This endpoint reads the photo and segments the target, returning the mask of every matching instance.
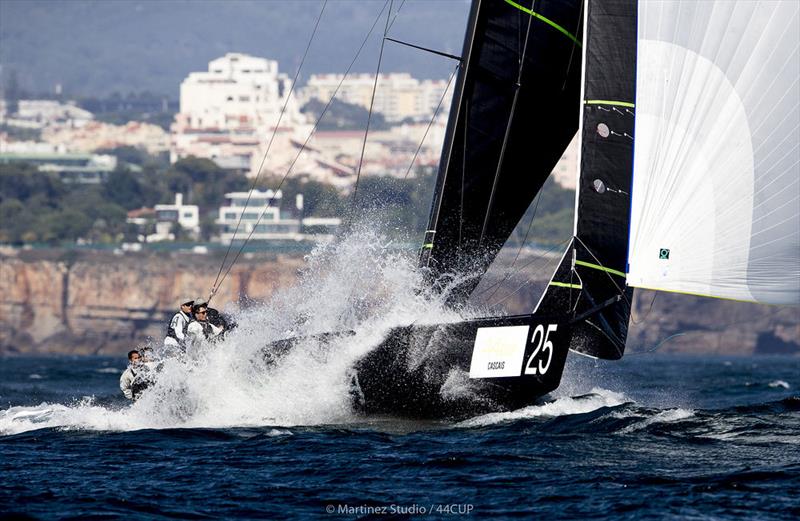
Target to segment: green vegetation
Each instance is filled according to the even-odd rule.
[[[137,121],[157,125],[168,131],[179,107],[176,101],[146,91],[137,93],[130,93],[124,96],[116,92],[105,98],[91,97],[85,97],[78,100],[78,106],[93,113],[98,121],[122,126],[130,121]]]
[[[224,194],[233,191],[247,191],[252,182],[243,175],[224,170],[209,160],[190,157],[170,165],[135,148],[123,147],[105,151],[118,157],[120,166],[100,185],[64,184],[55,173],[41,172],[31,165],[0,164],[0,243],[21,244],[29,243],[66,244],[80,240],[96,243],[112,243],[135,240],[138,230],[126,222],[127,211],[162,203],[172,203],[176,192],[184,193],[184,202],[200,206],[201,240],[208,240],[218,232],[215,220],[218,207],[224,205]],[[408,179],[368,176],[361,178],[356,195],[344,195],[331,185],[292,178],[286,179],[281,187],[283,194],[281,203],[283,211],[294,212],[296,194],[304,195],[304,216],[347,217],[350,212],[377,223],[400,240],[421,238],[427,225],[435,178],[435,169],[418,169],[414,177]],[[509,244],[519,244],[524,240],[535,207],[535,219],[525,242],[558,243],[571,234],[574,192],[560,187],[550,180],[546,183],[540,201],[534,203],[509,240]],[[274,189],[281,183],[278,178],[260,179],[258,189]],[[176,240],[187,240],[186,230],[175,229]]]
[[[246,189],[249,182],[244,176],[223,170],[210,160],[193,158],[182,160],[169,167],[161,167],[158,159],[143,155],[138,162],[139,171],[135,171],[123,164],[110,174],[104,183],[98,185],[64,184],[55,173],[41,172],[33,166],[9,164],[0,165],[0,242],[13,244],[34,243],[60,244],[83,240],[95,243],[113,243],[133,239],[137,232],[126,223],[127,211],[174,201],[174,192],[184,192],[186,203],[200,205],[206,236],[212,231],[208,217],[224,202],[224,192]],[[131,157],[131,150],[118,150],[118,157]],[[177,237],[185,238],[184,230],[178,230]]]
[[[532,203],[509,239],[508,244],[518,246],[523,240],[527,243],[557,244],[572,236],[575,198],[575,191],[560,187],[551,176],[545,183],[538,197]]]
[[[318,130],[357,130],[364,131],[370,111],[361,106],[334,99],[328,108],[318,126]],[[312,114],[316,121],[328,103],[313,98],[301,108],[301,112]],[[377,112],[373,112],[370,122],[370,130],[385,130],[390,127],[386,122],[383,115]]]

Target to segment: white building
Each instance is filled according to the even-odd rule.
[[[87,123],[93,119],[93,114],[79,107],[73,102],[63,103],[53,100],[19,100],[17,112],[13,114],[8,114],[6,104],[3,100],[0,121],[10,125],[33,128],[41,128],[58,123],[79,127]]]
[[[272,190],[262,191],[255,190],[251,192],[235,192],[224,194],[229,204],[220,208],[217,223],[220,227],[220,242],[229,245],[234,238],[234,231],[236,241],[243,241],[249,237],[250,241],[271,240],[288,240],[321,239],[331,237],[341,223],[340,218],[307,217],[301,218],[303,207],[303,194],[297,195],[295,205],[297,216],[288,218],[281,215],[280,205],[283,195],[279,189],[276,193]]]
[[[287,101],[291,88],[291,81],[287,75],[278,72],[278,62],[238,53],[228,53],[223,57],[210,61],[207,72],[192,72],[182,83],[180,89],[180,112],[173,123],[170,155],[173,162],[190,155],[211,159],[224,168],[252,171],[261,158],[254,155],[259,145],[269,139],[276,127],[279,139],[294,135],[299,126],[305,126],[306,118],[299,111],[293,97]],[[286,108],[282,118],[280,114],[285,104]]]
[[[147,237],[147,242],[166,240],[171,240],[175,239],[172,229],[175,223],[179,224],[183,229],[189,232],[194,238],[198,237],[200,229],[199,224],[199,208],[195,205],[183,205],[183,194],[175,193],[175,204],[159,204],[154,206],[155,216],[155,234]]]
[[[445,80],[419,80],[406,73],[379,74],[373,110],[380,113],[390,122],[398,122],[408,118],[429,118],[439,103],[447,85]],[[326,104],[339,87],[335,98],[369,109],[375,82],[375,75],[367,74],[350,75],[343,80],[343,74],[317,74],[311,76],[303,90],[302,96],[305,101],[315,98]],[[445,113],[449,107],[453,89],[449,89],[443,104]]]
[[[243,241],[250,235],[250,240],[300,239],[300,219],[285,219],[281,217],[280,206],[283,192],[270,190],[264,191],[254,190],[251,192],[233,192],[225,194],[228,205],[219,208],[217,223],[220,227],[220,241],[225,244],[230,244],[236,232],[236,240]]]

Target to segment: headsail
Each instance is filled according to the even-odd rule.
[[[616,359],[623,355],[628,326],[632,290],[626,287],[625,269],[628,237],[631,183],[634,143],[636,44],[636,0],[598,0],[587,2],[580,139],[580,173],[577,189],[574,239],[555,274],[537,309],[537,314],[569,314],[575,321],[571,348],[594,357]]]
[[[580,72],[581,0],[475,0],[462,56],[462,65],[452,107],[431,216],[420,260],[421,265],[431,268],[434,277],[444,274],[469,272],[476,275],[451,294],[450,302],[456,304],[465,300],[517,224],[577,130]]]
[[[688,2],[676,0],[652,0],[639,3],[638,56],[635,167],[628,283],[633,286],[741,300],[780,304],[800,304],[800,45],[800,3],[792,1],[738,2],[715,0]]]

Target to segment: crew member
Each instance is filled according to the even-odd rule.
[[[138,350],[131,350],[128,354],[129,363],[127,368],[120,377],[120,388],[124,395],[129,400],[136,400],[140,391],[137,387],[137,376],[143,366],[143,360]]]
[[[187,327],[192,318],[191,316],[192,308],[195,302],[193,299],[183,299],[179,310],[172,318],[167,329],[167,334],[163,345],[177,347],[183,347],[185,343]]]
[[[228,316],[214,308],[208,306],[208,300],[204,297],[197,297],[194,302],[194,306],[205,306],[207,310],[206,320],[211,324],[223,330],[223,334],[233,329],[236,325]]]
[[[224,327],[219,327],[213,324],[208,321],[208,306],[204,303],[199,304],[195,303],[192,309],[194,318],[189,324],[187,328],[187,339],[193,343],[198,343],[204,339],[209,340],[218,336],[224,331]]]

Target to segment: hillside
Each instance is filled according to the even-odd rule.
[[[3,0],[0,4],[0,70],[4,86],[14,74],[22,89],[31,92],[52,92],[55,84],[62,84],[65,94],[72,96],[102,96],[116,91],[122,93],[147,91],[177,99],[180,81],[191,71],[206,70],[208,61],[234,51],[277,59],[283,72],[294,75],[322,5],[319,1],[209,0],[205,1],[179,0],[164,2],[133,0],[97,1]],[[303,71],[305,79],[310,73],[344,72],[384,3],[376,1],[337,0],[328,2],[315,40]],[[390,31],[392,37],[456,54],[460,53],[469,5],[465,0],[432,1],[408,0],[394,2],[394,10],[403,5]],[[405,71],[420,77],[446,77],[453,67],[449,60],[389,43],[384,55],[384,71]],[[374,72],[383,22],[382,18],[354,68],[354,72]]]

